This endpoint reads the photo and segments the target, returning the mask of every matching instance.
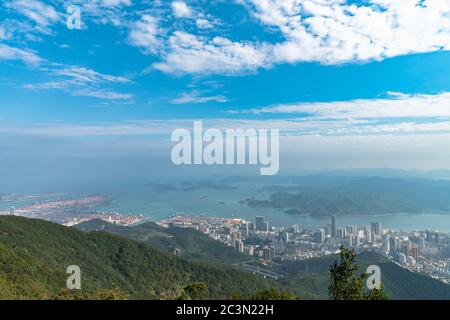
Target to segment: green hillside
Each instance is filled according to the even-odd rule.
[[[363,252],[357,255],[356,262],[360,265],[360,269],[363,271],[370,265],[374,264],[379,266],[381,270],[381,279],[386,291],[389,295],[391,299],[438,300],[443,299],[447,300],[450,299],[450,286],[427,276],[412,272],[401,267],[382,256],[376,253],[370,252]],[[314,295],[319,298],[326,299],[328,295],[329,274],[330,266],[339,256],[332,255],[303,261],[283,263],[275,270],[290,275],[282,280],[282,284],[291,287],[296,287],[300,290]]]
[[[277,282],[273,282],[229,266],[210,264],[205,261],[189,261],[155,249],[148,245],[106,232],[85,232],[44,221],[3,215],[0,219],[0,299],[55,299],[65,286],[68,275],[64,272],[69,265],[79,265],[82,271],[82,289],[83,297],[92,297],[114,285],[131,299],[171,299],[179,297],[187,285],[201,281],[208,285],[207,298],[249,297],[256,292],[272,288],[286,290],[305,299],[328,299],[329,267],[338,256],[328,256],[307,261],[285,262],[275,267],[275,271],[284,274],[284,278]],[[382,283],[392,299],[450,299],[450,286],[428,277],[413,273],[398,266],[380,255],[365,252],[358,255],[357,261],[363,270],[367,265],[376,264],[380,266],[382,274]],[[156,226],[150,224],[141,226],[139,234],[133,233],[134,228],[129,229],[128,235],[136,238],[144,236],[143,241],[147,243],[150,236],[145,237],[144,229]],[[209,256],[210,252],[200,251],[199,255],[202,259]],[[176,242],[182,239],[174,235],[171,239]],[[202,244],[184,245],[199,248]],[[221,255],[215,255],[217,259],[221,259]]]
[[[93,220],[80,225],[79,228],[86,230],[102,230],[114,233],[164,249],[174,245],[184,250],[185,256],[205,259],[205,261],[222,261],[226,263],[232,261],[231,257],[237,256],[234,250],[194,230],[177,228],[171,229],[163,228],[153,223],[148,223],[133,227],[121,227],[98,220]],[[386,290],[393,299],[450,299],[450,286],[426,276],[411,272],[397,265],[379,254],[364,251],[357,256],[357,261],[361,266],[361,270],[372,264],[379,265],[382,271],[382,279]],[[304,299],[328,299],[329,270],[331,265],[338,257],[334,255],[305,261],[283,262],[273,270],[286,276],[278,282],[281,286]]]
[[[164,228],[152,222],[145,223],[135,226],[125,227],[105,222],[101,220],[93,220],[74,226],[78,229],[86,232],[93,231],[103,231],[123,236],[129,239],[142,242],[160,250],[173,253],[175,248],[180,250],[181,257],[191,260],[199,260],[217,263],[235,263],[249,258],[238,253],[232,248],[220,242],[215,240],[204,234],[195,230],[187,228]]]
[[[54,298],[66,284],[67,275],[65,271],[69,265],[79,265],[82,272],[82,290],[86,293],[108,288],[114,283],[132,298],[148,299],[167,298],[177,298],[185,285],[198,281],[208,284],[209,298],[226,298],[237,293],[248,296],[257,291],[273,287],[274,283],[256,276],[228,267],[211,266],[203,262],[190,262],[166,253],[161,252],[144,244],[103,232],[85,232],[44,221],[3,215],[0,219],[0,299],[39,299]]]

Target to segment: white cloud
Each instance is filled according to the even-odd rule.
[[[71,0],[69,4],[80,6],[81,8],[83,21],[89,19],[89,22],[102,25],[110,24],[116,27],[124,27],[128,25],[128,20],[126,17],[130,12],[127,7],[133,5],[133,0]],[[58,2],[62,7],[66,8],[69,3],[65,0],[52,0]]]
[[[34,52],[9,46],[4,44],[0,44],[0,60],[20,60],[27,64],[32,65],[37,65],[44,60],[36,54]]]
[[[108,7],[123,6],[129,6],[133,3],[132,2],[131,0],[101,0],[101,5]]]
[[[106,100],[130,100],[134,97],[133,96],[132,94],[120,93],[112,91],[106,89],[90,88],[83,88],[68,92],[74,96],[91,97]]]
[[[133,99],[133,95],[125,93],[118,93],[108,88],[107,86],[115,84],[128,84],[132,82],[124,77],[105,74],[87,68],[76,66],[70,66],[54,64],[51,64],[47,67],[42,67],[41,70],[46,72],[57,79],[46,82],[27,84],[23,86],[25,89],[36,90],[60,90],[74,96],[78,96],[91,97],[106,100],[113,100],[130,101]]]
[[[50,82],[38,83],[26,84],[23,86],[25,89],[36,90],[58,90],[56,89],[63,90],[68,90],[71,84],[66,81],[48,81]]]
[[[255,70],[260,66],[266,64],[266,49],[264,45],[241,42],[234,42],[222,37],[216,37],[210,40],[204,37],[197,36],[181,31],[176,31],[169,39],[170,52],[165,56],[165,61],[153,64],[155,68],[168,73],[212,73],[235,74],[247,71]]]
[[[81,6],[84,19],[90,19],[91,23],[106,24],[130,28],[128,39],[130,44],[144,49],[144,53],[160,54],[161,62],[154,65],[157,69],[170,73],[206,73],[233,74],[249,72],[283,63],[316,62],[327,64],[337,64],[380,60],[401,55],[450,50],[450,0],[368,0],[359,2],[347,0],[240,0],[259,23],[269,28],[271,34],[275,29],[282,38],[277,42],[235,41],[233,35],[227,37],[214,35],[213,27],[217,22],[211,15],[192,8],[184,1],[167,1],[163,11],[163,2],[158,2],[152,9],[139,12],[127,12],[126,8],[141,2],[129,0],[72,0],[72,4]],[[23,34],[32,37],[32,33],[50,33],[50,27],[59,21],[62,15],[55,8],[63,8],[67,3],[63,0],[52,0],[53,6],[41,0],[5,0],[3,6],[27,17],[27,23],[33,22],[27,30],[20,28]],[[166,27],[168,19],[158,15],[171,9],[174,17],[190,19],[190,25],[195,24],[201,34],[209,33],[207,37],[195,35],[181,30],[175,32],[168,38],[161,32],[162,26]],[[138,21],[131,21],[131,17],[144,13]],[[0,29],[0,39],[7,37],[4,29]],[[164,31],[173,30],[181,25],[181,22],[173,27],[167,27]]]
[[[217,23],[217,19],[216,19],[210,14],[206,14],[203,12],[196,10],[196,12],[189,7],[185,2],[181,1],[173,1],[171,7],[172,7],[172,11],[175,17],[178,18],[192,19],[195,23],[198,29],[208,29],[213,28],[214,24]]]
[[[154,17],[150,15],[143,15],[140,20],[135,23],[132,28],[129,34],[129,39],[131,44],[138,47],[144,48],[146,51],[154,53],[160,44],[158,38],[159,29],[158,26],[158,20]]]
[[[27,17],[32,20],[40,26],[46,27],[58,21],[59,16],[58,13],[53,6],[49,5],[37,0],[14,0],[4,3],[5,7],[12,9]]]
[[[63,80],[59,81],[52,81],[40,83],[31,84],[27,84],[23,86],[25,89],[36,90],[60,90],[72,96],[86,97],[90,97],[99,99],[104,100],[126,100],[130,101],[134,98],[132,94],[115,92],[109,89],[103,88],[96,86],[92,86],[80,85],[72,81],[68,80]]]
[[[17,125],[0,125],[0,133],[22,133],[32,135],[54,137],[95,136],[115,136],[138,135],[165,134],[170,137],[170,133],[177,127],[189,125],[187,121],[171,120],[151,120],[153,121],[131,122],[105,123],[77,124],[57,123],[21,126]]]
[[[285,41],[274,45],[274,55],[273,59],[277,62],[290,62],[313,61],[329,64],[335,64],[358,61],[376,60],[413,53],[419,53],[450,49],[450,0],[426,0],[422,1],[412,0],[393,1],[389,0],[368,0],[359,5],[346,0],[245,0],[253,9],[253,13],[263,24],[277,28],[285,36]]]
[[[82,84],[74,80],[61,80],[57,81],[52,81],[39,83],[27,84],[23,86],[25,89],[36,90],[60,90],[69,94],[73,96],[91,97],[106,100],[129,100],[133,99],[133,95],[125,93],[119,93],[106,88],[103,88],[97,85],[86,84]]]
[[[209,20],[202,18],[198,18],[200,19],[196,19],[196,26],[200,29],[208,29],[213,27],[213,25]]]
[[[3,39],[6,40],[13,40],[19,43],[42,42],[43,40],[40,36],[40,34],[44,34],[51,35],[51,31],[48,27],[44,27],[36,24],[32,21],[23,18],[20,20],[10,19],[6,19],[1,22],[0,28],[3,29]],[[0,41],[2,37],[0,34]]]
[[[108,75],[84,67],[74,66],[63,66],[59,68],[54,68],[51,72],[56,75],[61,76],[67,77],[79,83],[99,83],[103,82],[118,83],[130,83],[131,81],[125,77]]]
[[[171,103],[176,104],[186,104],[190,103],[197,104],[211,102],[215,102],[224,103],[228,101],[227,97],[223,95],[203,96],[202,96],[200,92],[194,91],[193,92],[180,94],[182,95],[181,96],[172,100],[171,99]]]
[[[306,114],[310,117],[318,118],[337,119],[369,119],[392,118],[422,118],[445,117],[450,117],[450,92],[440,93],[442,94],[430,95],[420,94],[412,95],[408,95],[396,93],[395,97],[382,99],[362,99],[346,101],[326,102],[322,103],[318,102],[310,103],[285,104],[252,109],[246,112],[257,114],[265,113],[272,114],[292,114],[299,113]]]
[[[6,33],[6,32],[0,25],[0,39],[5,39],[7,38]]]
[[[209,128],[213,127],[222,130],[229,128],[234,129],[252,129],[256,128],[273,129],[280,129],[281,136],[286,138],[299,137],[352,137],[356,139],[360,137],[373,137],[382,136],[393,137],[408,136],[412,139],[419,135],[425,136],[450,135],[450,121],[432,122],[424,123],[402,122],[394,124],[369,125],[347,122],[343,126],[343,122],[310,122],[299,119],[267,120],[232,119],[211,119],[203,121],[204,128]],[[46,135],[51,133],[56,135],[61,134],[72,136],[87,135],[113,135],[164,134],[169,136],[172,131],[178,128],[192,128],[193,124],[192,120],[179,119],[171,120],[130,121],[125,124],[116,124],[81,125],[75,130],[69,130],[64,126],[55,125],[32,127],[25,129],[16,129],[21,132]],[[3,126],[1,132],[14,131],[13,127]],[[111,93],[112,99],[118,99],[115,93]],[[103,93],[92,93],[92,96],[103,95]]]
[[[450,121],[438,121],[434,122],[421,123],[413,122],[402,122],[390,124],[369,125],[344,127],[335,128],[328,133],[328,135],[358,135],[381,134],[402,134],[435,133],[450,133]]]
[[[450,0],[403,0],[399,1],[385,0],[368,0],[357,4],[352,0],[240,0],[255,18],[272,30],[278,30],[283,39],[278,42],[257,43],[248,41],[233,42],[219,37],[230,44],[224,46],[215,44],[213,39],[200,38],[194,35],[186,42],[187,34],[179,30],[169,41],[169,53],[163,56],[163,62],[156,67],[166,72],[211,73],[232,73],[252,71],[261,68],[268,68],[275,64],[307,62],[317,62],[325,64],[339,64],[379,60],[402,55],[450,50]],[[197,17],[196,24],[199,29],[209,27],[208,20]],[[209,61],[216,63],[225,62],[224,66],[212,66]],[[205,57],[205,63],[200,62],[197,56]]]
[[[172,8],[174,16],[178,18],[188,18],[192,17],[193,13],[191,9],[189,8],[185,2],[181,1],[176,1],[172,2]]]

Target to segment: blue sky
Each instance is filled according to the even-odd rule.
[[[302,165],[330,167],[329,156],[341,160],[337,166],[396,167],[430,169],[450,166],[447,150],[450,133],[450,0],[399,1],[377,0],[356,1],[336,0],[238,0],[221,1],[73,0],[4,0],[0,5],[0,131],[10,139],[27,139],[28,143],[65,139],[79,143],[130,137],[135,142],[142,136],[153,135],[162,140],[167,139],[173,128],[192,125],[192,119],[207,121],[208,125],[222,127],[280,128],[290,149],[300,150],[296,156],[287,151],[285,156],[295,160],[307,151],[311,161]],[[68,5],[77,5],[81,10],[82,30],[71,30],[66,25]],[[339,155],[353,154],[358,157],[350,163]],[[18,147],[7,146],[12,153],[18,152]]]

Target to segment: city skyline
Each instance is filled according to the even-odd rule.
[[[385,256],[402,267],[415,272],[422,273],[450,285],[450,272],[448,268],[448,260],[450,256],[450,233],[445,233],[429,230],[403,231],[383,229],[380,222],[373,222],[368,225],[349,225],[339,227],[335,216],[330,216],[330,223],[322,228],[316,229],[304,228],[297,224],[287,227],[269,227],[269,221],[262,216],[255,216],[255,222],[236,218],[232,219],[191,215],[176,214],[157,223],[169,228],[192,228],[228,245],[238,252],[268,262],[274,260],[278,263],[284,261],[298,261],[336,254],[340,251],[341,246],[354,249],[358,252],[375,252]],[[245,270],[256,273],[264,277],[278,280],[284,276],[270,270],[270,264],[259,265],[249,261],[236,264]],[[337,230],[337,235],[332,235],[333,223]]]

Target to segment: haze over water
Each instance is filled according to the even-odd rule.
[[[149,188],[137,188],[132,192],[126,192],[114,195],[117,201],[102,208],[106,210],[125,212],[149,214],[154,221],[163,219],[178,212],[189,214],[199,214],[209,216],[234,217],[254,221],[256,215],[266,216],[271,225],[282,226],[288,226],[294,224],[298,224],[307,229],[323,227],[330,221],[329,217],[317,217],[293,215],[287,214],[280,210],[269,208],[252,208],[244,204],[240,204],[239,201],[252,196],[259,197],[267,197],[269,192],[257,192],[262,184],[250,183],[235,184],[237,189],[223,191],[219,190],[205,189],[190,191],[179,191],[154,192]],[[444,232],[450,232],[450,215],[438,214],[387,214],[376,216],[338,216],[337,221],[339,226],[368,224],[381,221],[383,228],[408,231],[429,229]]]
[[[303,216],[287,214],[280,210],[269,208],[253,208],[238,202],[244,199],[254,197],[258,199],[264,199],[270,197],[270,191],[263,188],[271,185],[267,183],[247,182],[222,183],[220,179],[205,179],[201,185],[190,177],[176,178],[166,178],[146,177],[140,178],[110,177],[110,179],[96,180],[58,180],[57,182],[31,183],[22,188],[18,186],[8,189],[9,185],[2,183],[1,190],[6,193],[33,194],[51,192],[64,192],[66,197],[73,197],[91,194],[107,193],[113,197],[114,201],[98,208],[106,211],[133,214],[143,214],[150,217],[154,221],[161,220],[176,213],[195,214],[210,216],[231,217],[242,218],[253,221],[256,215],[266,216],[271,225],[286,226],[297,224],[306,229],[312,229],[326,226],[329,221],[329,217],[319,217]],[[408,214],[385,214],[374,216],[337,216],[338,226],[369,224],[376,221],[382,223],[383,228],[408,231],[429,229],[444,232],[450,232],[450,215],[438,214]],[[12,206],[21,206],[29,204],[37,200],[29,200],[12,203],[0,203],[0,209],[4,210]],[[50,195],[49,200],[54,196]]]

